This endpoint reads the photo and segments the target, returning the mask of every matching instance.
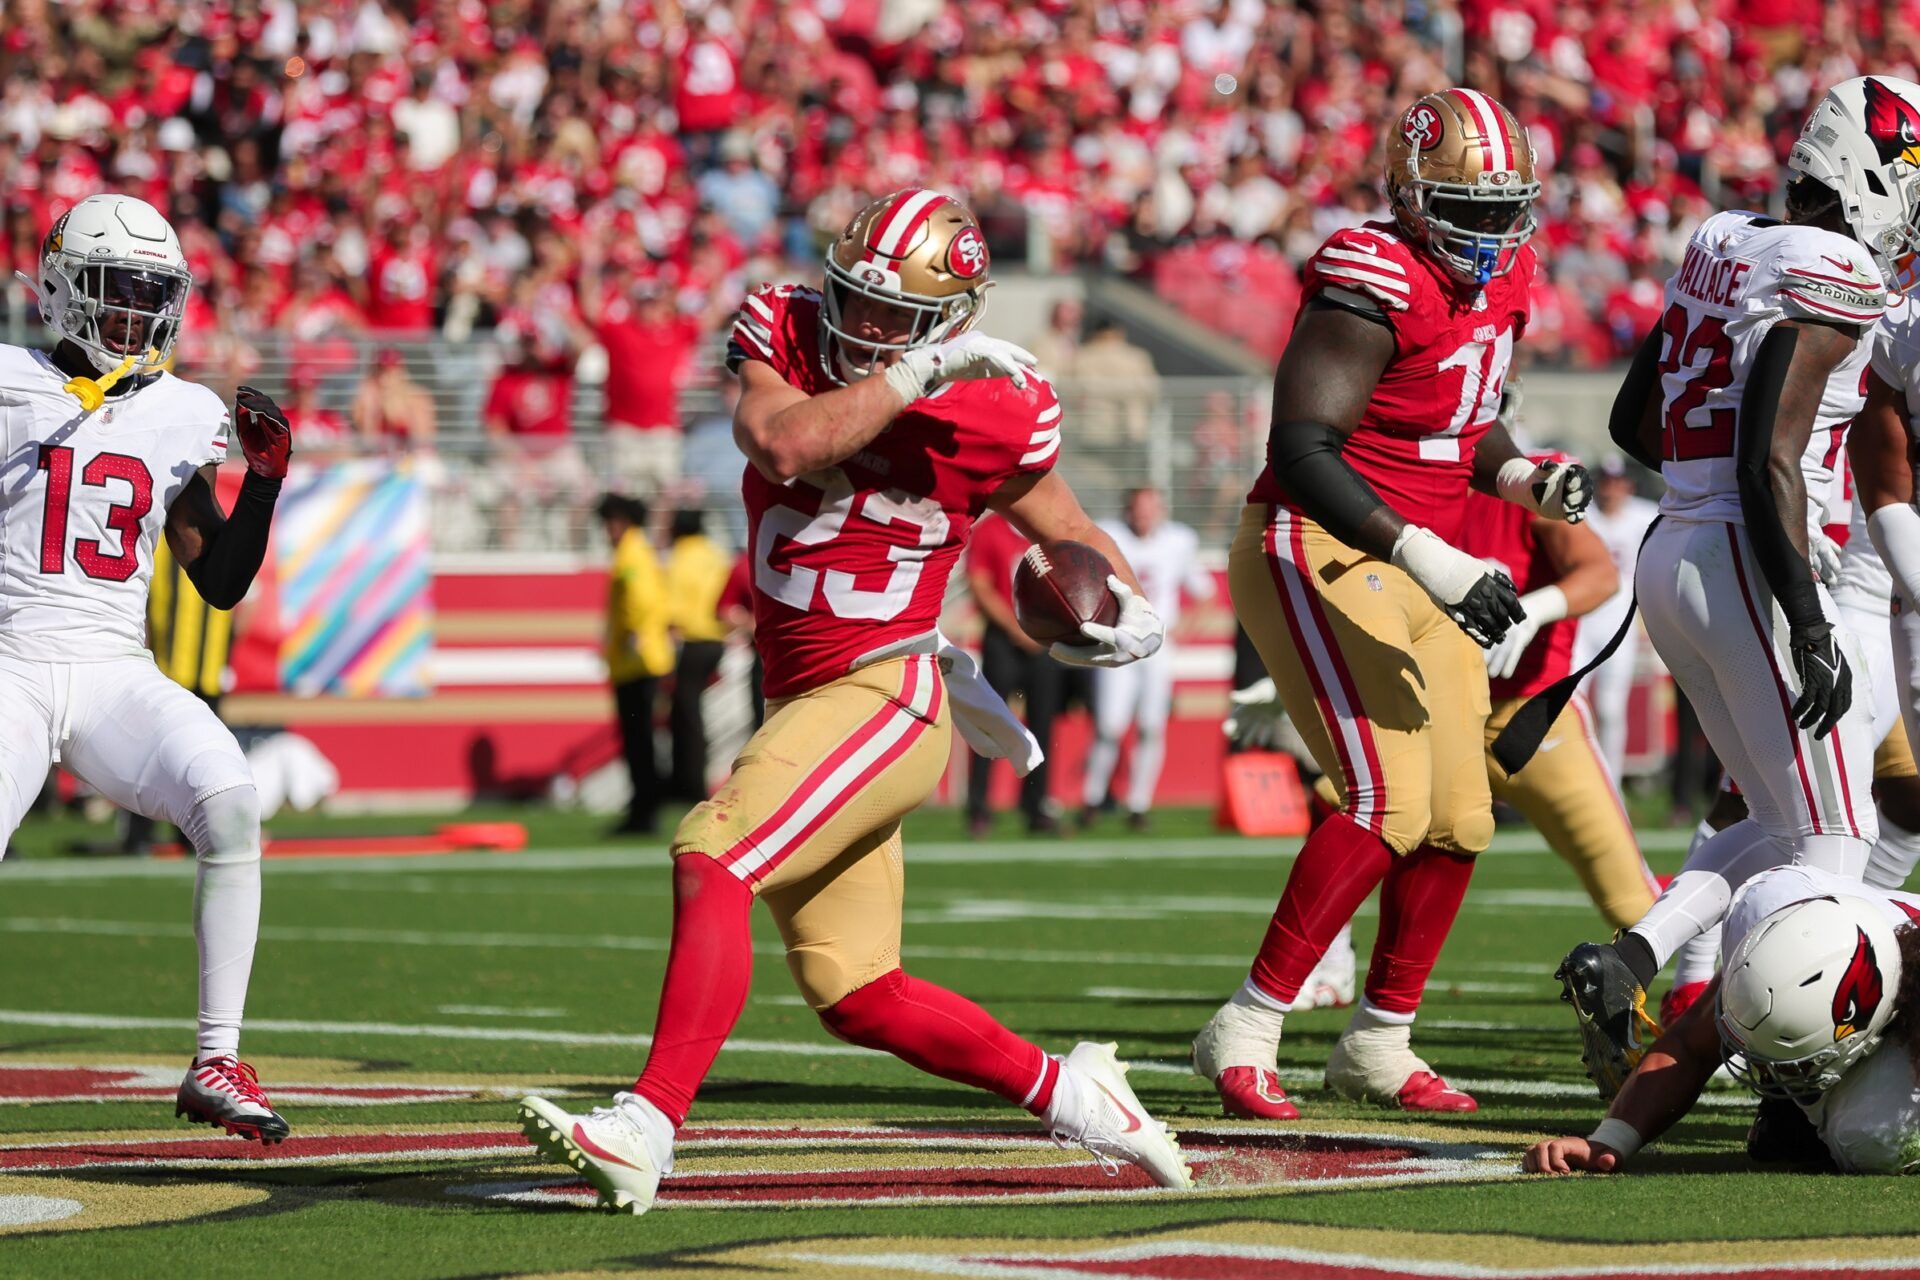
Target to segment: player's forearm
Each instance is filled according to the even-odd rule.
[[[1090,520],[1085,520],[1085,530],[1074,539],[1088,544],[1106,556],[1116,576],[1120,577],[1134,592],[1145,595],[1140,582],[1132,566],[1111,535]]]
[[[231,609],[244,598],[264,560],[274,506],[283,482],[250,472],[243,481],[232,512],[216,530],[201,530],[202,545],[199,555],[183,565],[185,573],[208,604],[217,609]]]
[[[780,483],[842,462],[876,439],[905,407],[898,392],[883,378],[877,376],[815,396],[800,395],[790,403],[765,414],[744,414],[736,417],[736,437],[749,459],[766,477]]]
[[[1407,521],[1384,502],[1365,479],[1343,458],[1338,431],[1324,423],[1305,421],[1276,421],[1271,429],[1268,448],[1269,461],[1276,479],[1306,514],[1340,542],[1382,560],[1390,560],[1396,542]]]
[[[1514,442],[1505,426],[1497,421],[1488,428],[1475,450],[1473,458],[1470,483],[1472,487],[1482,493],[1497,497],[1502,496],[1498,483],[1500,472],[1507,463],[1515,460],[1529,461]]]
[[[1658,374],[1658,365],[1662,332],[1656,327],[1644,339],[1616,396],[1609,418],[1609,436],[1617,447],[1650,469],[1659,470],[1661,463],[1658,441],[1660,400]]]
[[[1613,597],[1619,588],[1619,574],[1610,559],[1602,559],[1597,562],[1580,563],[1561,577],[1556,584],[1566,599],[1567,616],[1576,618],[1588,614]]]

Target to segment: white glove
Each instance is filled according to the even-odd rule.
[[[1510,579],[1478,559],[1458,550],[1425,528],[1410,524],[1403,527],[1391,552],[1391,564],[1407,573],[1467,635],[1484,648],[1501,641],[1512,624],[1522,619],[1518,598]]]
[[[1920,510],[1907,503],[1897,503],[1874,510],[1868,517],[1867,526],[1870,539],[1893,578],[1904,608],[1908,610],[1920,609]]]
[[[1570,523],[1579,523],[1593,498],[1594,488],[1587,469],[1576,463],[1543,462],[1536,465],[1530,459],[1516,458],[1504,463],[1496,477],[1496,490],[1503,499],[1524,507],[1545,518]]]
[[[1816,578],[1830,590],[1838,586],[1841,572],[1842,548],[1821,530],[1809,529],[1809,559]]]
[[[1548,585],[1521,597],[1519,602],[1526,615],[1523,620],[1514,624],[1504,639],[1483,652],[1489,678],[1506,678],[1514,673],[1523,655],[1541,628],[1566,616],[1568,606],[1564,593],[1558,586]]]
[[[1245,689],[1234,690],[1230,695],[1230,711],[1222,726],[1224,734],[1231,743],[1247,748],[1272,750],[1279,748],[1279,728],[1286,714],[1271,677],[1265,677]]]
[[[1112,627],[1090,622],[1082,624],[1081,633],[1093,643],[1079,646],[1057,641],[1049,650],[1056,660],[1072,666],[1107,668],[1120,667],[1150,656],[1160,649],[1164,639],[1164,628],[1156,610],[1117,576],[1110,575],[1106,583],[1120,604],[1119,618]]]
[[[907,351],[884,372],[887,382],[901,397],[904,404],[911,404],[941,385],[956,381],[1007,376],[1017,388],[1027,387],[1027,375],[1036,371],[1037,357],[1020,346],[970,330],[948,341]]]

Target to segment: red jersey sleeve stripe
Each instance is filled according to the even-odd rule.
[[[1826,301],[1818,300],[1796,290],[1783,290],[1780,296],[1813,311],[1862,323],[1870,323],[1880,318],[1883,313],[1878,310],[1866,310],[1845,308]]]
[[[746,300],[746,305],[770,326],[776,324],[776,318],[774,312],[765,300],[755,295],[749,295]]]
[[[1388,256],[1373,252],[1359,252],[1326,245],[1315,255],[1317,259],[1359,264],[1391,274],[1401,276],[1405,275],[1404,267]]]
[[[733,338],[744,346],[756,349],[770,358],[773,354],[770,332],[763,326],[744,318],[733,327]]]

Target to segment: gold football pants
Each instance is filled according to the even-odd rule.
[[[934,657],[916,655],[875,663],[813,690],[770,704],[768,719],[737,757],[730,777],[714,796],[688,813],[673,839],[672,854],[710,856],[747,884],[769,906],[786,944],[789,969],[813,1009],[825,1009],[898,965],[904,883],[900,820],[932,794],[947,764],[952,736],[944,686]]]
[[[1519,810],[1544,837],[1552,850],[1575,871],[1599,912],[1613,927],[1624,928],[1638,921],[1652,905],[1659,889],[1643,858],[1617,788],[1605,764],[1594,735],[1592,717],[1583,697],[1576,696],[1567,704],[1544,737],[1540,749],[1516,775],[1508,776],[1492,758],[1491,743],[1526,699],[1502,700],[1485,725],[1486,763],[1494,798]]]
[[[1244,510],[1230,556],[1229,579],[1235,609],[1265,663],[1284,704],[1322,771],[1336,783],[1344,813],[1404,855],[1425,844],[1469,855],[1485,850],[1494,829],[1482,734],[1490,709],[1484,661],[1478,648],[1403,571],[1340,543],[1311,520],[1277,507],[1251,505]]]

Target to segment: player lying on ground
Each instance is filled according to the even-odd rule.
[[[240,387],[233,422],[249,467],[231,518],[222,515],[212,484],[227,447],[228,415],[217,395],[163,370],[177,341],[192,277],[174,231],[154,207],[132,197],[101,194],[78,203],[48,233],[35,289],[44,321],[61,339],[52,355],[0,345],[0,391],[10,480],[0,498],[0,842],[10,837],[57,762],[123,809],[177,824],[196,852],[195,934],[200,958],[198,1051],[177,1098],[177,1113],[246,1137],[278,1142],[289,1130],[236,1053],[260,916],[260,810],[249,768],[232,734],[203,702],[162,674],[145,647],[147,595],[160,536],[210,605],[230,609],[244,597],[264,557],[271,517],[291,451],[287,421],[268,396]]]
[[[1298,1115],[1274,1072],[1283,1018],[1334,938],[1378,886],[1382,921],[1360,1006],[1329,1059],[1327,1084],[1343,1094],[1416,1110],[1472,1111],[1474,1100],[1450,1086],[1409,1047],[1413,1015],[1494,823],[1482,739],[1490,704],[1481,653],[1525,616],[1510,580],[1457,547],[1468,493],[1475,486],[1555,520],[1577,520],[1592,492],[1584,469],[1528,461],[1494,421],[1515,343],[1527,323],[1536,183],[1528,136],[1502,105],[1471,89],[1452,89],[1422,97],[1388,127],[1386,183],[1395,218],[1335,233],[1306,264],[1306,300],[1276,372],[1267,466],[1251,491],[1231,553],[1229,578],[1235,608],[1321,771],[1336,781],[1343,807],[1310,835],[1295,862],[1247,980],[1194,1040],[1194,1069],[1216,1086],[1228,1115],[1290,1120]]]
[[[1762,873],[1742,887],[1725,924],[1721,974],[1699,1000],[1649,1047],[1592,1135],[1542,1141],[1527,1151],[1523,1166],[1530,1172],[1614,1171],[1686,1114],[1722,1062],[1764,1097],[1748,1143],[1754,1159],[1825,1163],[1850,1172],[1908,1172],[1920,1165],[1920,1086],[1914,1070],[1920,1054],[1920,897],[1876,890],[1808,867],[1781,867]]]
[[[1791,151],[1786,224],[1746,212],[1717,213],[1695,230],[1681,268],[1666,286],[1667,310],[1643,344],[1616,400],[1610,429],[1616,443],[1662,473],[1668,486],[1636,567],[1636,589],[1650,639],[1697,713],[1713,749],[1741,790],[1752,816],[1700,845],[1645,917],[1613,944],[1582,944],[1557,970],[1578,1016],[1588,1072],[1607,1098],[1620,1086],[1656,1026],[1644,1009],[1647,985],[1677,948],[1723,918],[1735,887],[1768,867],[1802,862],[1858,880],[1878,835],[1870,802],[1874,693],[1862,676],[1863,657],[1808,562],[1811,534],[1829,522],[1823,510],[1844,426],[1860,411],[1870,347],[1861,339],[1885,308],[1883,276],[1915,251],[1920,86],[1885,76],[1843,81],[1819,102]]]
[[[1164,1187],[1187,1188],[1191,1176],[1170,1133],[1143,1111],[1109,1045],[1083,1043],[1056,1059],[961,996],[903,972],[900,956],[903,886],[900,820],[929,797],[947,765],[953,719],[979,714],[980,698],[948,695],[936,628],[949,577],[975,519],[991,507],[1036,541],[1071,539],[1093,544],[1111,559],[1121,610],[1115,627],[1087,626],[1087,644],[1053,648],[1062,661],[1116,667],[1154,653],[1162,628],[1120,553],[1053,470],[1061,439],[1061,405],[1024,350],[972,331],[983,305],[989,259],[976,219],[962,204],[934,191],[903,189],[861,210],[828,252],[826,295],[791,284],[756,290],[735,325],[727,361],[742,383],[735,435],[750,460],[742,485],[750,522],[756,644],[765,663],[769,718],[738,756],[729,782],[685,819],[673,841],[675,901],[671,950],[650,1055],[632,1091],[587,1115],[572,1115],[540,1098],[522,1102],[523,1128],[544,1151],[584,1173],[607,1207],[645,1212],[672,1163],[674,1136],[746,1000],[752,969],[749,912],[758,897],[780,926],[794,980],[828,1029],[844,1041],[889,1052],[928,1073],[990,1091],[1036,1115],[1057,1139],[1085,1145],[1110,1172],[1130,1161]]]

